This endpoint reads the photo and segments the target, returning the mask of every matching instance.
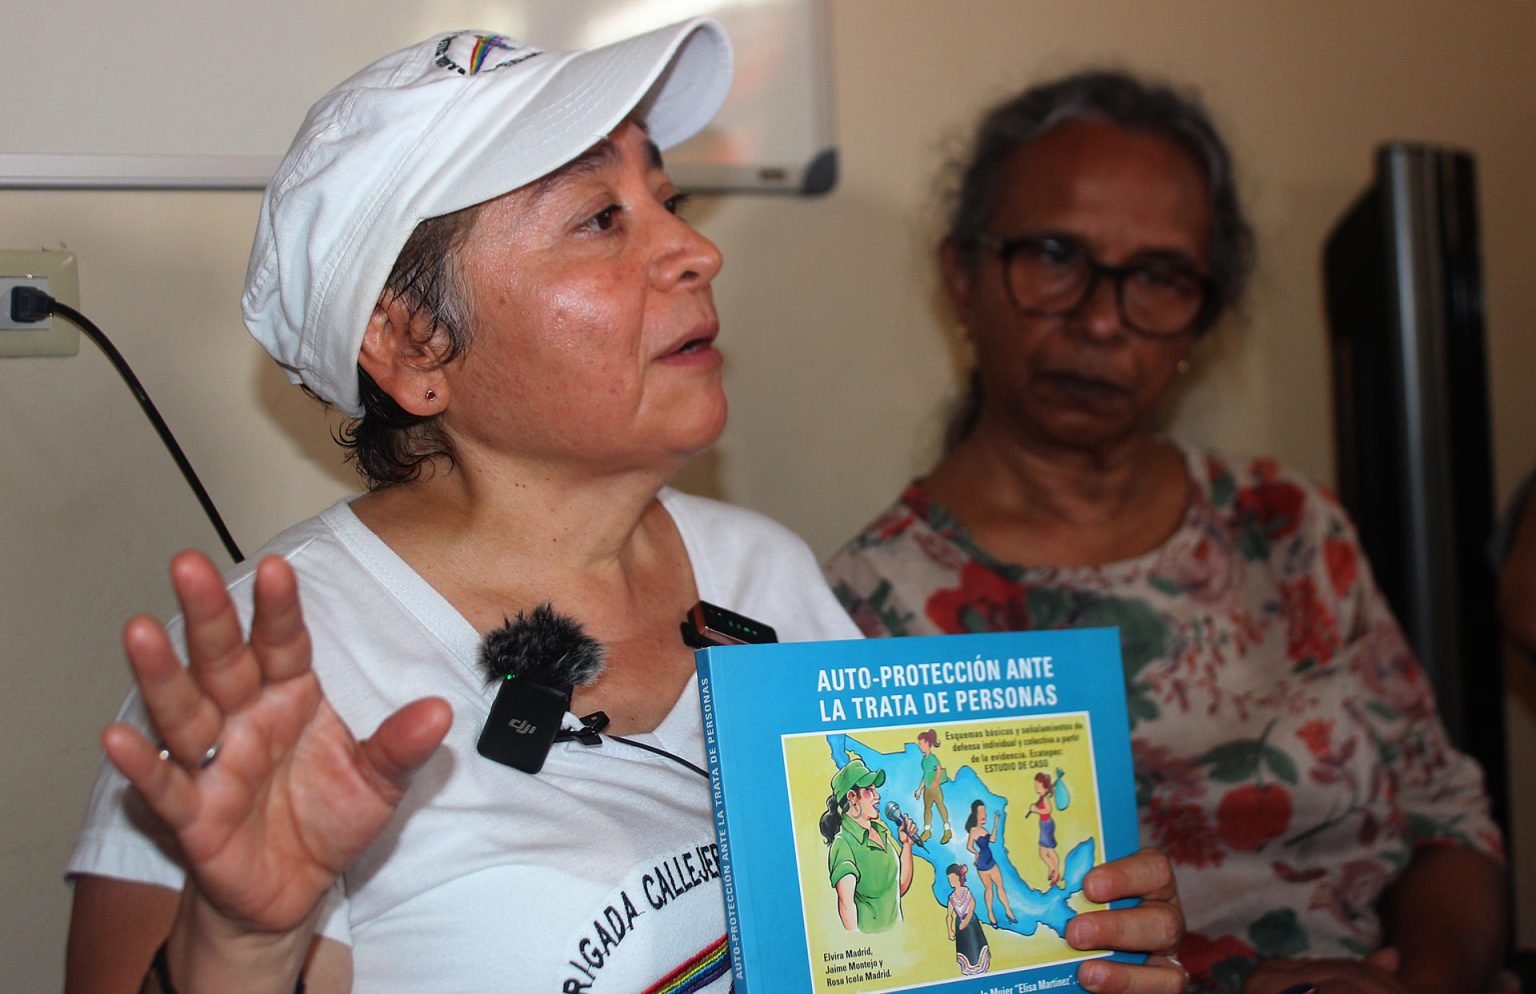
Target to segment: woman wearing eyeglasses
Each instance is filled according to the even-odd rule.
[[[1450,748],[1423,675],[1371,577],[1351,525],[1332,497],[1269,459],[1237,459],[1197,450],[1157,434],[1156,420],[1197,343],[1237,300],[1250,264],[1250,233],[1236,200],[1229,153],[1196,101],[1118,73],[1084,73],[1030,89],[987,114],[963,166],[939,257],[943,281],[976,359],[942,459],[828,564],[833,586],[864,632],[871,636],[1117,625],[1122,637],[1143,839],[1173,861],[1189,925],[1179,953],[1196,986],[1270,994],[1299,985],[1341,993],[1485,990],[1501,956],[1506,916],[1499,840],[1474,762]]]

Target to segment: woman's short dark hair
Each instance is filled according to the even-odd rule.
[[[413,314],[428,314],[433,332],[442,331],[446,344],[433,360],[444,365],[463,353],[471,344],[472,302],[458,272],[457,253],[474,222],[479,207],[470,208],[420,222],[407,241],[387,279],[384,292],[398,297]],[[453,463],[452,445],[440,429],[438,417],[408,413],[359,366],[358,373],[363,416],[343,424],[337,438],[371,491],[418,478],[424,466],[441,458]]]
[[[1093,69],[1035,85],[990,109],[982,118],[964,159],[953,164],[948,226],[944,238],[968,268],[974,265],[978,249],[977,237],[987,231],[999,203],[1010,153],[1065,123],[1080,120],[1103,120],[1129,131],[1163,138],[1185,151],[1199,165],[1206,181],[1211,213],[1209,241],[1211,299],[1201,333],[1239,301],[1252,266],[1253,236],[1238,199],[1231,155],[1198,97],[1165,84],[1149,82],[1124,71]],[[949,425],[946,442],[949,449],[972,430],[980,408],[979,380],[973,373],[969,392]]]

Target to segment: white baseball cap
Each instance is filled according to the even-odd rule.
[[[348,415],[362,416],[356,364],[367,323],[398,255],[418,223],[492,199],[549,174],[596,144],[632,112],[645,119],[651,139],[663,149],[691,137],[714,117],[729,90],[732,62],[729,40],[718,22],[700,17],[589,51],[551,52],[487,32],[463,31],[439,35],[379,60],[331,90],[313,106],[264,194],[242,302],[246,327],[289,376]]]

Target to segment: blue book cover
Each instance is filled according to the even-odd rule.
[[[1080,991],[1075,970],[1089,957],[1139,958],[1072,948],[1062,936],[1071,916],[1100,907],[1080,892],[1090,867],[1140,848],[1118,634],[1113,628],[713,647],[696,653],[737,994],[862,994],[917,989],[964,994],[1031,994]],[[908,859],[900,837],[914,837]]]

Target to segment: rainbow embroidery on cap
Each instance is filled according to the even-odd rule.
[[[470,57],[468,71],[472,75],[480,71],[487,57],[499,49],[511,51],[515,46],[507,43],[500,35],[478,36]]]
[[[463,75],[474,75],[517,64],[540,54],[542,50],[523,45],[499,35],[474,35],[463,33],[445,37],[439,41],[435,54],[435,65]],[[500,61],[491,61],[497,52],[518,53]]]

